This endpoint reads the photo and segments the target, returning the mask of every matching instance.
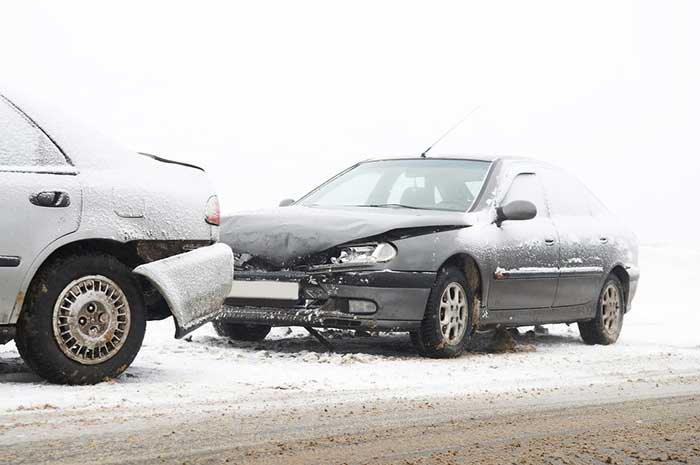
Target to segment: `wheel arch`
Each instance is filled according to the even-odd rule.
[[[480,266],[476,259],[471,255],[467,253],[455,253],[444,261],[438,269],[441,270],[448,266],[454,266],[464,272],[469,287],[472,292],[472,323],[473,327],[477,327],[480,316],[480,309],[482,305],[485,291],[484,286],[485,280]]]
[[[609,275],[615,275],[619,279],[622,284],[623,288],[623,292],[625,304],[625,312],[629,306],[628,306],[630,290],[630,275],[622,264],[617,264],[610,271]]]
[[[52,261],[59,257],[89,252],[105,253],[113,256],[121,261],[126,265],[132,267],[140,264],[140,259],[132,243],[125,243],[110,239],[83,239],[64,244],[52,251],[43,261],[35,273]]]
[[[68,256],[89,253],[103,253],[114,257],[132,269],[148,261],[140,255],[138,245],[139,241],[121,242],[111,239],[80,239],[65,243],[53,250],[37,264],[31,272],[31,276],[23,287],[22,299],[17,301],[11,319],[15,323],[23,310],[27,292],[31,289],[35,282],[36,277],[42,269],[57,259]],[[151,320],[164,319],[172,314],[165,300],[148,280],[134,275],[141,289],[146,305],[147,319]]]

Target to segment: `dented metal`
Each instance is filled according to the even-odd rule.
[[[165,299],[174,317],[176,326],[175,338],[180,338],[216,317],[225,299],[231,291],[233,280],[233,255],[230,247],[224,244],[216,244],[138,266],[133,272],[148,279]]]
[[[223,219],[220,234],[222,242],[228,243],[236,252],[243,252],[262,259],[274,266],[283,267],[293,265],[309,255],[349,242],[380,235],[391,231],[434,227],[439,230],[445,227],[460,228],[469,226],[468,218],[462,212],[448,212],[390,209],[352,208],[352,207],[328,209],[298,206],[289,207],[243,213]],[[425,233],[424,228],[415,233]]]

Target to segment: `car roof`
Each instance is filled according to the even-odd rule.
[[[416,159],[449,159],[468,160],[490,162],[505,160],[513,160],[533,162],[538,162],[534,159],[525,157],[501,155],[466,154],[437,154],[433,155],[429,155],[424,158],[420,156],[413,155],[405,156],[407,155],[372,157],[362,161],[364,162],[373,161],[393,160]]]

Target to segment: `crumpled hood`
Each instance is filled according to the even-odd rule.
[[[348,207],[340,208],[326,208],[295,206],[290,206],[238,214],[223,218],[220,231],[221,241],[227,244],[237,253],[247,253],[280,267],[288,266],[302,258],[344,243],[373,236],[397,229],[436,226],[468,226],[469,222],[462,212],[446,212],[397,208]]]

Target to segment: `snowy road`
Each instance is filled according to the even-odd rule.
[[[0,428],[3,463],[24,464],[153,464],[214,464],[223,463],[280,465],[375,464],[447,464],[470,463],[496,464],[625,463],[700,463],[700,447],[697,442],[700,430],[700,376],[668,379],[666,384],[632,382],[623,387],[611,383],[585,388],[565,388],[510,396],[483,394],[471,397],[460,396],[352,401],[325,399],[310,394],[284,393],[272,400],[266,398],[237,402],[212,402],[169,409],[106,408],[48,414],[40,411],[26,412],[20,416],[3,416],[4,423]]]
[[[520,336],[513,351],[501,354],[488,350],[489,335],[476,340],[477,351],[454,360],[424,360],[413,353],[406,334],[355,338],[339,335],[334,341],[336,353],[326,353],[321,345],[300,331],[276,330],[271,340],[253,344],[231,343],[215,336],[209,327],[198,330],[189,340],[173,341],[170,321],[150,324],[142,351],[126,375],[115,382],[88,387],[51,386],[41,381],[24,366],[12,344],[0,347],[0,446],[11,446],[10,462],[22,462],[30,448],[52,460],[71,462],[90,444],[105,444],[104,461],[114,460],[115,440],[153,434],[160,439],[166,433],[175,440],[152,450],[141,447],[137,462],[153,451],[174,459],[169,453],[183,449],[190,420],[194,436],[205,434],[201,428],[222,428],[233,435],[232,425],[240,425],[242,437],[233,442],[217,437],[212,444],[225,450],[230,444],[254,444],[256,425],[268,433],[267,441],[273,444],[276,430],[282,438],[295,431],[307,438],[319,437],[317,430],[333,427],[308,420],[336,410],[338,424],[361,422],[359,412],[374,408],[376,425],[398,421],[425,404],[454,414],[457,421],[466,421],[470,415],[515,414],[570,405],[594,405],[604,402],[677,396],[700,395],[700,317],[695,300],[694,270],[700,259],[700,252],[662,247],[644,247],[641,252],[642,282],[631,313],[627,317],[619,343],[608,347],[582,345],[576,327],[552,326],[548,336]],[[38,444],[64,444],[68,438],[80,447],[43,449]],[[276,428],[263,429],[267,418]],[[227,421],[220,425],[214,419],[223,416]],[[430,418],[415,418],[418,425]]]

